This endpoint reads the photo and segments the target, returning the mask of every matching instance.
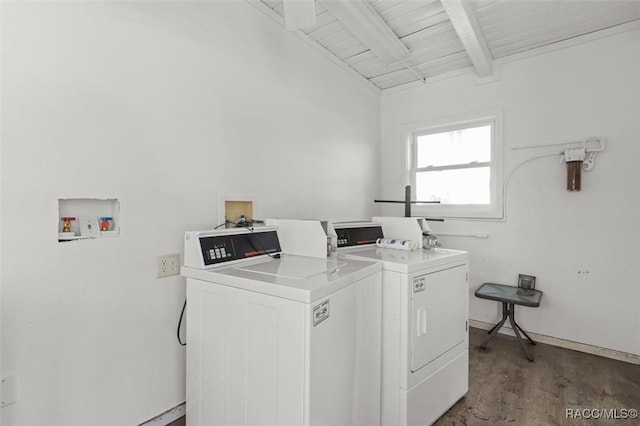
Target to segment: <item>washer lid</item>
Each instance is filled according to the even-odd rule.
[[[362,259],[333,258],[323,259],[283,254],[281,258],[274,259],[270,258],[250,261],[240,264],[206,270],[197,268],[183,267],[181,273],[185,277],[288,299],[307,303],[311,303],[327,296],[360,280],[379,272],[382,268],[380,262],[375,262]]]
[[[236,265],[236,269],[279,277],[294,279],[307,279],[320,274],[334,273],[334,272],[347,264],[344,260],[330,259],[325,260],[316,258],[296,256],[297,257],[282,256],[279,262],[273,262],[259,263],[244,265]]]

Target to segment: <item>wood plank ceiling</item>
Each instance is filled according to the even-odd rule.
[[[635,21],[640,21],[640,0],[388,0],[315,0],[315,25],[300,29],[303,36],[315,43],[381,90],[422,81],[432,77],[473,66],[479,75],[490,73],[491,61],[543,46]],[[408,57],[401,62],[388,64],[381,60],[355,35],[356,31],[349,28],[328,10],[335,1],[366,1],[409,52]],[[284,26],[283,0],[248,0],[278,17]]]

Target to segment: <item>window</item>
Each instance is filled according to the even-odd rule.
[[[413,209],[414,213],[429,216],[469,218],[502,218],[501,169],[501,115],[495,112],[488,115],[478,115],[457,120],[451,119],[420,126],[409,133],[409,164],[410,178],[415,200],[422,201],[440,201],[440,204],[419,204]]]

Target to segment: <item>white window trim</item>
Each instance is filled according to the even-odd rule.
[[[503,114],[501,109],[487,110],[445,117],[427,121],[409,124],[404,127],[406,158],[405,168],[406,172],[406,184],[415,189],[416,185],[415,178],[416,172],[427,168],[418,168],[414,167],[416,159],[416,137],[428,133],[444,132],[463,127],[493,123],[493,140],[490,164],[491,170],[491,199],[489,205],[450,205],[428,204],[413,204],[412,209],[412,215],[419,216],[449,218],[502,220],[504,216],[503,203]]]

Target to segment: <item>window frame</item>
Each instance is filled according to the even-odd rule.
[[[418,172],[445,170],[460,170],[490,166],[490,204],[414,204],[412,211],[414,215],[434,217],[468,219],[496,219],[500,220],[504,218],[503,207],[503,170],[502,155],[503,147],[502,128],[503,124],[502,110],[498,109],[484,111],[442,118],[426,122],[416,123],[406,128],[407,172],[406,183],[412,186],[415,200],[416,177]],[[491,159],[487,162],[462,164],[454,166],[439,166],[417,167],[417,139],[421,136],[480,126],[491,125]]]

